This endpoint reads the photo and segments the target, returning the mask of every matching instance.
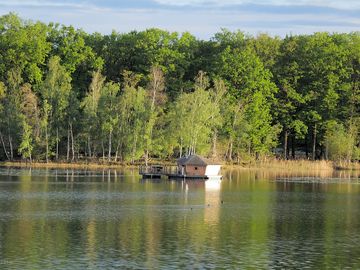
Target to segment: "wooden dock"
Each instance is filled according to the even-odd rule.
[[[168,166],[154,165],[152,166],[140,166],[139,169],[139,173],[143,178],[152,179],[158,179],[164,177],[169,178],[167,179],[182,180],[188,179],[199,180],[204,180],[209,179],[209,177],[205,175],[187,175],[182,173],[178,171],[178,167],[176,166]],[[220,179],[221,179],[221,176],[217,176],[219,177],[214,177]]]
[[[155,166],[140,166],[139,170],[139,174],[142,175],[143,178],[151,178],[149,179],[157,178],[161,178],[162,175],[164,175],[164,166],[157,165]]]

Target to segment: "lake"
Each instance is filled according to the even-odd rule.
[[[101,171],[0,168],[0,269],[229,269],[336,268],[360,269],[360,173],[338,172],[285,172],[246,170],[223,170],[223,181],[194,181],[142,180],[135,170],[109,170]]]

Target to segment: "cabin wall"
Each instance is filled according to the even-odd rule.
[[[216,176],[220,175],[220,173],[221,165],[208,165],[206,168],[206,170],[205,175],[210,176]]]
[[[190,165],[186,165],[185,170],[186,175],[189,176],[205,176],[206,166],[198,166]]]

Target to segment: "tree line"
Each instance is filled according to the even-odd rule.
[[[239,31],[233,32],[223,29],[208,40],[201,40],[186,32],[181,34],[157,29],[124,33],[113,32],[107,36],[97,33],[90,34],[70,26],[24,20],[12,13],[0,17],[0,120],[1,160],[25,159],[46,161],[53,160],[72,161],[82,159],[129,162],[148,161],[154,158],[168,159],[195,153],[234,162],[242,162],[274,155],[284,158],[301,158],[355,161],[360,159],[360,32],[348,33],[315,33],[311,35],[290,35],[283,38],[262,34],[252,36]]]

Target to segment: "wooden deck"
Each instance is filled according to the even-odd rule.
[[[190,179],[197,180],[195,179],[201,180],[205,180],[209,178],[207,176],[197,175],[199,176],[193,175],[189,176],[191,175],[179,174],[167,174],[168,179],[180,180],[183,179]]]
[[[154,179],[163,177],[167,177],[169,179],[179,180],[190,179],[196,180],[197,179],[201,180],[205,180],[210,178],[221,179],[221,178],[220,174],[219,176],[210,177],[203,175],[188,175],[179,173],[178,170],[177,166],[164,166],[157,165],[153,166],[140,166],[139,169],[139,173],[143,178]]]

